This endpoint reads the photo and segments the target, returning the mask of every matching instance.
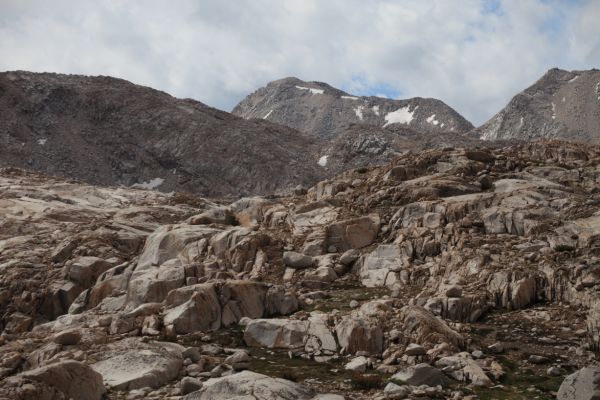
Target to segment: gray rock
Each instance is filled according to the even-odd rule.
[[[600,368],[593,366],[591,367],[586,367],[566,377],[559,389],[557,396],[557,400],[596,400],[600,398]]]
[[[100,400],[105,392],[102,376],[86,365],[76,361],[69,360],[67,361],[62,361],[22,373],[19,377],[43,383],[62,393],[66,398],[70,398],[84,400]]]
[[[409,356],[421,356],[426,354],[426,351],[424,347],[420,345],[415,343],[410,343],[406,348],[404,352],[404,354],[408,355]]]
[[[250,365],[251,357],[247,351],[243,350],[239,350],[230,356],[225,359],[225,363],[231,366],[234,370],[238,371],[248,369]]]
[[[360,253],[358,250],[354,249],[350,249],[343,253],[340,257],[339,262],[344,265],[349,265],[353,263],[360,257]]]
[[[184,377],[180,382],[179,384],[181,392],[181,394],[186,395],[194,392],[201,389],[202,387],[202,382],[199,380],[195,378],[191,377]]]
[[[451,381],[439,370],[426,363],[422,363],[404,369],[393,375],[392,379],[400,380],[410,385],[418,386],[419,385],[436,386],[438,385],[445,386]]]
[[[503,352],[504,350],[504,346],[502,343],[498,342],[488,346],[488,350],[493,353],[498,354]]]
[[[249,371],[244,371],[238,373],[219,378],[213,378],[206,381],[200,390],[185,396],[183,400],[230,400],[234,399],[255,400],[281,400],[285,399],[308,400],[314,397],[315,393],[310,389],[299,384],[285,379],[273,378],[264,375]]]
[[[348,370],[356,372],[365,372],[367,369],[369,362],[369,361],[366,357],[362,356],[353,359],[344,366],[345,369]]]
[[[292,251],[286,251],[283,255],[283,261],[286,266],[298,269],[311,267],[316,263],[313,257]]]
[[[546,363],[550,361],[548,357],[537,355],[530,355],[528,359],[529,362],[533,364],[542,364]]]
[[[390,382],[385,386],[383,393],[386,399],[397,400],[406,398],[411,392],[410,388],[404,385],[400,385]]]

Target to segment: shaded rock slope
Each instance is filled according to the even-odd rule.
[[[527,140],[539,138],[559,138],[586,143],[600,143],[600,70],[568,71],[554,68],[550,70],[534,84],[512,98],[508,105],[483,125],[473,132],[485,140],[506,139],[515,139]]]
[[[92,184],[150,187],[165,191],[177,190],[198,193],[208,196],[238,196],[269,193],[299,184],[313,184],[323,173],[314,159],[318,145],[311,139],[297,131],[265,121],[249,121],[209,107],[197,101],[176,99],[162,92],[109,77],[92,77],[16,71],[0,73],[0,166],[22,167],[54,175],[79,179]]]
[[[418,132],[433,133],[451,132],[462,133],[472,130],[473,126],[453,109],[438,99],[418,98],[397,100],[375,97],[360,97],[351,95],[322,82],[305,82],[296,78],[286,78],[271,82],[248,96],[233,109],[232,113],[247,119],[264,119],[297,129],[322,138],[334,138],[342,136],[350,123],[358,123],[380,127],[387,127],[395,125],[403,125]]]
[[[135,189],[85,185],[11,168],[0,172],[0,399],[224,399],[321,400],[405,398],[554,398],[568,399],[597,390],[584,378],[598,375],[594,362],[600,342],[600,148],[559,142],[541,142],[490,149],[473,147],[434,149],[403,155],[382,166],[354,169],[320,182],[301,195],[242,198],[232,203],[218,203],[195,196]]]

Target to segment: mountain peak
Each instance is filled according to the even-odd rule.
[[[600,117],[598,113],[600,106],[600,71],[596,69],[577,71],[568,71],[557,68],[552,68],[533,84],[512,98],[508,105],[483,125],[473,132],[486,140],[507,139],[560,138],[583,142],[600,143]]]
[[[358,123],[378,127],[386,127],[396,124],[401,124],[418,132],[449,132],[464,133],[474,128],[470,123],[442,101],[435,99],[414,98],[402,100],[398,100],[369,96],[354,96],[323,82],[309,82],[294,78],[283,78],[269,83],[245,98],[233,109],[232,113],[247,119],[267,119],[322,138],[335,138],[342,135],[350,123]]]

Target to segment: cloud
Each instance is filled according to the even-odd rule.
[[[445,101],[476,124],[482,123],[505,105],[514,94],[534,82],[549,68],[585,69],[600,65],[600,1],[520,0],[466,0],[460,1],[380,0],[239,0],[234,2],[217,0],[131,1],[63,1],[3,0],[0,4],[0,70],[27,70],[116,76],[168,92],[178,97],[190,97],[228,111],[246,95],[269,81],[287,76],[297,76],[302,79],[324,81],[356,94],[435,97]]]

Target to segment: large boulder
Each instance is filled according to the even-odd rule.
[[[281,319],[257,319],[249,322],[245,329],[244,336],[244,340],[248,346],[274,348],[283,348],[287,349],[300,348],[304,346],[308,325],[308,323],[304,321]]]
[[[405,382],[410,385],[418,386],[420,385],[435,386],[440,385],[445,386],[451,381],[439,370],[426,363],[422,363],[414,366],[408,367],[400,371],[392,376],[392,380],[397,380]]]
[[[90,366],[103,377],[104,383],[117,390],[132,390],[147,387],[157,388],[174,379],[178,376],[183,363],[182,355],[183,347],[169,343],[157,342],[145,345],[141,345],[132,339],[115,344],[111,350],[104,352],[102,360]]]
[[[354,354],[360,350],[369,354],[376,355],[380,354],[383,350],[383,332],[377,320],[369,318],[364,318],[350,315],[345,317],[336,324],[335,328],[339,343],[341,347],[345,348],[348,353]]]
[[[367,287],[378,287],[385,286],[392,287],[399,279],[399,271],[403,265],[402,260],[402,253],[398,244],[385,244],[379,246],[365,257],[359,272],[362,283]]]
[[[308,352],[323,352],[329,354],[336,352],[338,347],[334,336],[329,327],[326,319],[326,315],[316,315],[309,317],[308,322],[307,334],[305,344],[305,350]]]
[[[130,307],[135,307],[141,304],[162,301],[170,291],[179,288],[185,284],[185,267],[176,259],[171,259],[162,264],[160,267],[150,268],[138,273],[134,272],[134,276],[130,280],[127,289],[127,302]]]
[[[100,275],[112,267],[112,265],[103,259],[97,257],[87,256],[82,256],[74,260],[65,267],[65,274],[67,278],[84,288],[88,288],[92,286]]]
[[[557,396],[557,400],[595,400],[600,398],[600,368],[595,366],[589,366],[591,367],[586,367],[566,377],[559,389]]]
[[[57,362],[49,365],[24,372],[10,379],[15,382],[21,382],[21,388],[24,389],[23,384],[27,382],[33,382],[33,388],[26,398],[49,400],[67,399],[94,400],[100,400],[105,392],[102,376],[87,365],[73,360],[66,360]],[[3,392],[0,388],[0,396]]]
[[[292,400],[307,400],[312,399],[315,393],[311,389],[294,382],[285,379],[275,378],[249,371],[245,371],[235,374],[219,378],[208,379],[200,390],[189,394],[182,399],[187,400]]]
[[[475,386],[491,386],[494,384],[479,364],[471,358],[470,354],[463,352],[453,356],[443,357],[436,362],[436,366],[449,371],[449,375],[455,379],[460,381],[469,382]]]
[[[316,263],[313,257],[296,252],[292,251],[286,251],[283,255],[283,260],[284,264],[288,267],[298,269],[311,267]]]
[[[164,316],[164,325],[173,325],[176,333],[184,334],[196,331],[213,331],[239,322],[241,318],[246,317],[253,319],[269,316],[288,314],[297,310],[298,302],[295,294],[288,292],[281,286],[274,286],[261,282],[237,280],[228,280],[187,286],[171,291],[164,301],[166,308]]]
[[[433,345],[444,342],[457,347],[462,347],[464,343],[462,336],[457,332],[453,330],[442,320],[433,315],[430,311],[418,306],[407,306],[402,310],[403,330],[404,337],[407,343],[417,343],[422,345],[427,344]]]
[[[222,326],[228,326],[237,322],[243,317],[248,317],[253,319],[262,317],[265,313],[265,305],[268,288],[266,284],[257,282],[236,280],[234,281],[226,281],[221,288],[219,295],[223,309],[222,310]]]
[[[378,215],[371,215],[342,221],[331,224],[327,228],[327,247],[334,247],[339,251],[345,251],[351,249],[358,249],[369,245],[374,242],[378,234],[380,226],[380,219]]]
[[[184,334],[199,331],[212,331],[221,328],[222,311],[218,296],[214,284],[198,284],[192,286],[181,288],[170,293],[166,300],[167,306],[172,308],[167,309],[164,316],[164,325],[172,325],[177,333]]]
[[[147,238],[144,248],[138,262],[136,272],[159,266],[165,262],[175,258],[179,259],[182,264],[188,264],[194,261],[194,257],[204,250],[208,244],[207,240],[221,231],[220,230],[202,225],[193,225],[181,224],[179,225],[164,225],[160,227]]]

